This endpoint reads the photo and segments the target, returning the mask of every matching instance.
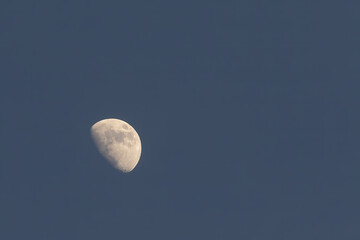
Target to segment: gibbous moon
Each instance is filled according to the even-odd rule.
[[[110,163],[114,167],[124,172],[129,172],[133,170],[137,164],[140,158],[141,152],[141,142],[139,136],[133,127],[124,121],[117,119],[104,119],[94,124],[91,128],[91,134],[94,141],[99,151]]]

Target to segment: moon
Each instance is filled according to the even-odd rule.
[[[126,122],[118,119],[105,119],[95,123],[90,130],[92,138],[99,151],[104,158],[114,167],[126,173],[132,171],[135,167],[140,159],[141,153],[141,143],[140,138],[138,134],[132,126]]]

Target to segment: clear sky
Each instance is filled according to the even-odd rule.
[[[276,1],[235,0],[231,1],[114,1],[74,0],[63,1],[1,0],[0,8],[0,240],[27,240],[170,239],[319,240],[360,239],[360,147],[359,109],[360,67],[360,1]],[[142,157],[133,172],[124,174],[112,167],[97,151],[90,136],[90,126],[103,118],[123,119],[136,129],[142,141]]]

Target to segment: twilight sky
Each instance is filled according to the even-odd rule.
[[[360,67],[360,1],[297,1],[234,0],[224,1],[116,1],[74,0],[62,1],[2,0],[0,7],[0,239],[68,240],[169,239],[319,240],[360,239],[360,126]],[[142,156],[134,172],[124,174],[112,167],[97,151],[90,136],[90,126],[103,118],[119,118],[131,124],[139,134],[142,142]]]

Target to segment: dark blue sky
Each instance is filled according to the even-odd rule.
[[[359,111],[360,65],[360,3],[353,1],[93,1],[18,1],[2,0],[0,4],[0,128],[1,132],[0,187],[0,239],[68,240],[129,239],[194,239],[319,240],[360,239],[360,161],[360,115]],[[143,145],[142,157],[135,170],[125,175],[111,167],[98,153],[90,137],[89,127],[99,120],[111,117],[128,121],[139,132]]]

